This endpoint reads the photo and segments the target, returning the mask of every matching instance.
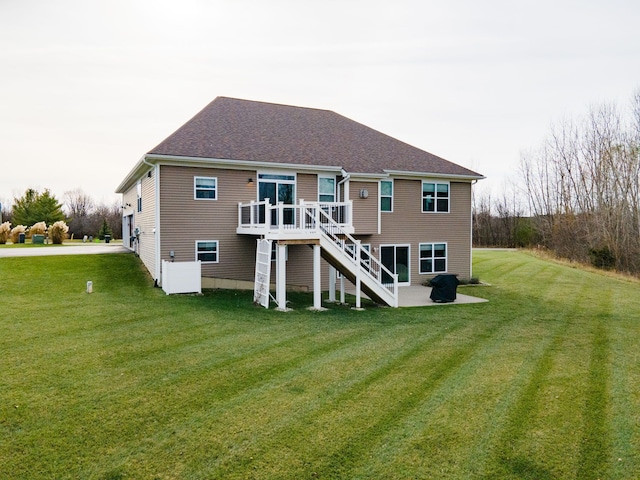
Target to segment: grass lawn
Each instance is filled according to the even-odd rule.
[[[325,312],[308,312],[311,295],[290,294],[295,311],[283,313],[252,306],[250,292],[216,291],[200,296],[168,296],[154,287],[132,254],[0,259],[0,478],[5,479],[406,479],[442,478],[463,479],[635,479],[640,473],[640,284],[554,263],[521,252],[479,251],[474,253],[474,274],[492,287],[464,287],[464,293],[487,298],[490,303],[402,309],[374,308],[358,311],[336,306]],[[93,294],[86,294],[86,281],[93,280]]]

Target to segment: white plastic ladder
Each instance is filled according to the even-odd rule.
[[[254,289],[254,302],[261,305],[265,308],[269,309],[269,299],[270,295],[269,291],[270,281],[271,255],[272,241],[265,239],[257,239],[256,260],[255,276]]]

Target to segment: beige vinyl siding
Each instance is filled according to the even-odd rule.
[[[162,196],[160,200],[161,206],[162,243],[161,259],[170,260],[169,252],[174,251],[176,261],[195,261],[195,241],[218,240],[219,262],[214,264],[202,264],[202,276],[217,278],[250,281],[254,280],[256,237],[236,234],[238,202],[249,202],[257,199],[257,175],[255,171],[206,168],[162,166],[161,171]],[[287,284],[295,288],[310,289],[313,284],[313,251],[308,245],[288,245]],[[296,179],[296,200],[317,201],[317,174],[297,174]],[[193,176],[217,177],[217,200],[194,200]],[[328,265],[322,260],[322,284],[328,285]],[[272,281],[275,281],[275,261],[272,265]],[[254,178],[253,186],[246,185],[248,178]]]
[[[142,206],[142,210],[138,213],[137,190],[137,183],[132,186],[132,199],[131,203],[133,208],[134,214],[133,221],[134,227],[140,230],[138,252],[141,260],[155,279],[156,266],[155,262],[156,256],[156,239],[154,229],[156,229],[155,220],[156,201],[155,180],[155,170],[151,169],[141,177]]]
[[[257,199],[257,172],[247,170],[232,170],[198,167],[179,167],[162,165],[160,169],[162,192],[160,200],[160,210],[162,230],[161,259],[170,260],[169,251],[175,251],[175,261],[194,261],[196,240],[217,240],[219,248],[219,263],[202,265],[203,276],[252,282],[254,278],[256,237],[236,234],[238,203]],[[422,213],[422,180],[394,179],[394,212],[381,215],[381,234],[377,235],[378,207],[378,182],[351,182],[350,196],[354,204],[354,221],[357,236],[362,242],[371,244],[373,257],[380,258],[379,245],[410,244],[411,284],[419,285],[432,276],[419,273],[419,243],[447,242],[448,272],[467,279],[470,275],[470,225],[471,183],[450,182],[450,213]],[[306,245],[288,245],[287,285],[310,290],[313,285],[313,249]],[[296,200],[317,201],[317,174],[297,174]],[[194,200],[194,176],[217,177],[217,200]],[[328,265],[322,260],[322,276],[323,290],[328,286]],[[367,199],[358,198],[362,187],[370,191]],[[143,214],[151,200],[144,199]],[[272,265],[272,280],[275,281],[275,261]],[[247,178],[254,178],[252,186],[247,185]]]
[[[366,235],[378,233],[378,182],[351,181],[349,187],[349,192],[350,198],[353,202],[353,222],[356,235]],[[360,192],[363,188],[368,191],[368,197],[364,199],[360,197]]]
[[[194,261],[196,257],[196,241],[218,240],[218,263],[203,263],[202,268],[202,276],[209,277],[253,281],[254,277],[256,237],[236,234],[238,219],[238,203],[257,200],[257,177],[255,171],[169,166],[164,165],[160,167],[162,191],[160,210],[162,230],[162,244],[161,259],[170,260],[170,251],[174,251],[176,261]],[[217,178],[217,200],[194,199],[194,180],[196,176]],[[248,186],[248,178],[255,180]]]
[[[450,213],[422,213],[422,180],[394,179],[394,213],[381,215],[381,235],[373,235],[371,241],[375,256],[379,259],[379,244],[410,244],[410,257],[411,285],[419,285],[434,275],[419,274],[419,243],[447,243],[447,273],[457,274],[462,278],[469,278],[471,271],[470,259],[471,255],[470,222],[471,196],[471,183],[450,182]]]
[[[318,177],[314,174],[296,174],[296,188],[295,199],[297,204],[302,199],[306,202],[317,202],[317,195],[318,186],[317,188]]]

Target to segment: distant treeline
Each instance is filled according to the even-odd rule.
[[[122,211],[119,204],[105,205],[96,203],[90,196],[79,189],[65,192],[63,202],[58,201],[56,197],[48,190],[41,192],[29,188],[22,197],[14,198],[11,205],[3,204],[2,216],[0,222],[11,222],[12,226],[22,225],[29,227],[39,222],[45,222],[48,226],[59,220],[65,221],[68,226],[68,236],[72,238],[95,237],[103,237],[105,233],[111,234],[111,238],[122,238]]]
[[[497,199],[487,195],[477,195],[474,201],[474,245],[480,246],[523,247],[536,246],[546,248],[561,257],[636,275],[640,274],[640,90],[632,98],[630,108],[623,113],[614,105],[603,105],[592,108],[579,120],[564,120],[554,127],[540,148],[522,155],[518,178],[513,190]]]

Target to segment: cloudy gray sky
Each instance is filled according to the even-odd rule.
[[[65,191],[81,188],[99,202],[117,201],[113,192],[138,159],[219,95],[331,110],[485,175],[484,188],[499,193],[507,177],[515,176],[521,152],[539,146],[554,121],[583,114],[589,106],[606,102],[625,108],[633,92],[640,88],[640,2],[630,0],[442,1],[420,0],[0,0],[0,200],[6,203],[29,188],[49,189],[62,201]]]

